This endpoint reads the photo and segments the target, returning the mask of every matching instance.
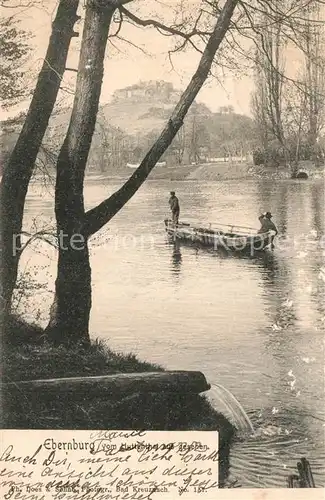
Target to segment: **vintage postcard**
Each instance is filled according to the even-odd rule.
[[[0,0],[1,98],[1,265],[0,282],[2,342],[0,496],[8,500],[61,500],[226,499],[325,498],[325,404],[324,381],[325,276],[324,172],[325,168],[325,6],[322,0]]]

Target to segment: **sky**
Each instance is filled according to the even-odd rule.
[[[181,89],[185,88],[195,70],[200,55],[194,51],[188,51],[173,57],[173,69],[168,57],[168,50],[176,40],[160,35],[156,30],[148,28],[137,28],[124,22],[120,33],[123,38],[139,46],[140,50],[125,41],[112,39],[114,46],[109,42],[106,52],[104,76],[101,97],[101,103],[108,103],[116,89],[125,87],[140,81],[155,80],[163,80],[172,82],[176,88]],[[239,76],[229,71],[223,75],[221,70],[217,69],[218,77],[210,77],[200,92],[197,100],[204,103],[213,111],[217,111],[220,106],[232,105],[237,113],[251,114],[250,109],[251,93],[253,89],[253,79],[249,71],[242,72]],[[38,7],[36,1],[32,2],[33,6],[28,8],[7,10],[9,14],[14,13],[21,22],[21,27],[33,33],[33,50],[28,62],[30,73],[29,84],[32,89],[35,84],[35,78],[43,62],[51,30],[51,23],[54,18],[57,4],[57,0],[48,0]],[[129,10],[146,18],[156,16],[166,22],[175,18],[174,7],[180,3],[186,5],[184,11],[186,16],[196,15],[197,0],[163,0],[137,0],[127,5]],[[67,105],[72,103],[73,91],[76,75],[72,72],[66,72],[62,86],[69,90],[60,92],[59,99]],[[82,32],[82,25],[79,21],[75,26],[75,30],[80,32],[79,39],[73,38],[70,49],[67,67],[77,68],[79,50]],[[24,109],[29,104],[25,102],[8,113],[2,112],[3,119]],[[82,16],[85,12],[79,12]]]

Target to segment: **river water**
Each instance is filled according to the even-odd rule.
[[[202,370],[210,383],[221,384],[233,393],[248,414],[256,430],[256,435],[238,438],[232,446],[230,480],[237,480],[242,487],[286,487],[286,476],[295,472],[296,461],[304,456],[310,461],[317,487],[325,484],[324,417],[324,324],[325,316],[324,294],[325,266],[320,239],[324,232],[324,189],[322,181],[242,181],[189,182],[149,181],[128,204],[92,242],[93,304],[91,318],[92,336],[107,340],[109,346],[115,350],[135,353],[139,358],[160,364],[169,369]],[[181,220],[228,223],[258,227],[257,215],[267,210],[271,211],[280,234],[275,250],[254,258],[239,258],[189,246],[175,246],[167,241],[162,220],[168,215],[168,196],[171,189],[175,190],[181,205]],[[35,185],[29,191],[25,227],[53,217],[53,198]],[[117,181],[101,180],[88,183],[84,191],[87,208],[94,206],[118,187]],[[38,266],[38,272],[45,279],[50,274],[49,286],[53,288],[55,273],[55,259],[42,252],[36,255],[26,252],[23,265]],[[50,303],[50,296],[39,294],[43,311]],[[211,399],[217,409],[226,413],[220,401]]]

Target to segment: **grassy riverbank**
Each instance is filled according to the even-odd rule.
[[[162,391],[158,393],[135,393],[126,397],[121,396],[118,400],[104,400],[93,394],[77,404],[60,396],[43,399],[28,398],[23,394],[16,395],[3,393],[2,428],[54,429],[126,429],[167,430],[218,430],[220,443],[220,482],[224,480],[228,474],[230,445],[235,430],[225,417],[214,410],[205,397],[195,394],[172,393]],[[125,354],[115,353],[102,343],[94,342],[89,349],[80,348],[53,347],[47,344],[37,345],[6,346],[2,353],[3,382],[64,377],[89,376],[137,372],[163,371],[162,367],[138,360],[133,354]]]

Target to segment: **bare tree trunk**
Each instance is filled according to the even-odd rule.
[[[303,126],[303,121],[306,116],[307,92],[303,91],[300,96],[300,101],[296,107],[298,114],[298,118],[294,120],[294,126],[296,129],[295,135],[296,139],[295,144],[295,156],[293,160],[292,167],[292,178],[296,178],[299,171],[299,165],[301,145],[302,140]]]
[[[85,169],[95,127],[103,75],[103,64],[110,24],[115,9],[108,1],[106,5],[97,0],[88,0],[86,10],[75,97],[68,131],[58,158],[55,194],[55,208],[58,236],[64,244],[59,243],[58,272],[56,281],[55,302],[46,332],[52,341],[58,343],[89,343],[89,317],[91,306],[91,271],[89,261],[88,236],[85,232],[84,221],[85,214],[84,210],[83,187]]]
[[[265,28],[265,32],[259,33],[260,37],[261,47],[256,56],[257,69],[260,73],[257,78],[259,83],[260,91],[259,90],[261,104],[265,107],[265,113],[266,121],[264,126],[270,130],[271,138],[275,139],[282,148],[284,157],[285,165],[291,168],[291,163],[290,152],[287,146],[286,136],[283,125],[282,100],[283,75],[282,77],[283,52],[282,48],[283,44],[283,19],[280,17],[269,26]],[[267,25],[268,16],[265,12],[264,19]],[[271,10],[277,9],[277,1]],[[263,111],[259,110],[257,115],[264,114]]]
[[[179,131],[176,136],[177,140],[175,146],[175,153],[177,164],[177,165],[181,165],[183,163],[183,159],[185,150],[185,141],[186,139],[185,124],[184,124]]]
[[[78,18],[76,14],[79,0],[60,0],[56,16],[52,26],[52,32],[44,62],[40,72],[33,96],[24,124],[3,176],[0,189],[1,233],[2,254],[1,271],[1,286],[5,317],[10,312],[12,295],[16,283],[21,244],[20,235],[22,228],[23,213],[26,195],[36,159],[58,94],[62,76],[64,72],[69,48],[72,37],[77,35],[73,30],[73,26]]]
[[[320,21],[319,10],[319,6],[315,4],[310,6],[307,9],[307,14],[308,20],[306,23],[306,48],[305,46],[307,91],[308,94],[309,120],[308,141],[310,146],[311,158],[317,168],[319,166],[318,149],[319,119],[319,115],[321,104],[324,100],[322,96],[323,91],[322,84],[322,73],[324,70],[320,67],[325,63],[320,64],[320,40],[319,25],[314,26],[311,17],[312,11],[316,9],[316,18],[318,22]]]
[[[229,27],[238,0],[227,0],[201,58],[198,68],[175,108],[168,123],[137,169],[127,182],[114,194],[94,209],[84,214],[83,191],[84,172],[94,129],[98,108],[103,72],[103,60],[110,23],[114,10],[109,3],[104,8],[102,3],[92,0],[87,3],[86,14],[75,98],[69,129],[59,156],[56,189],[56,215],[58,230],[68,236],[67,241],[71,240],[74,234],[81,234],[85,242],[81,250],[77,250],[70,244],[68,250],[59,248],[58,274],[56,282],[56,296],[51,318],[47,330],[48,335],[51,340],[58,343],[71,342],[89,342],[88,322],[91,305],[91,277],[87,244],[87,239],[109,221],[127,202],[144,182],[179,130],[188,111],[209,73],[215,55]]]

